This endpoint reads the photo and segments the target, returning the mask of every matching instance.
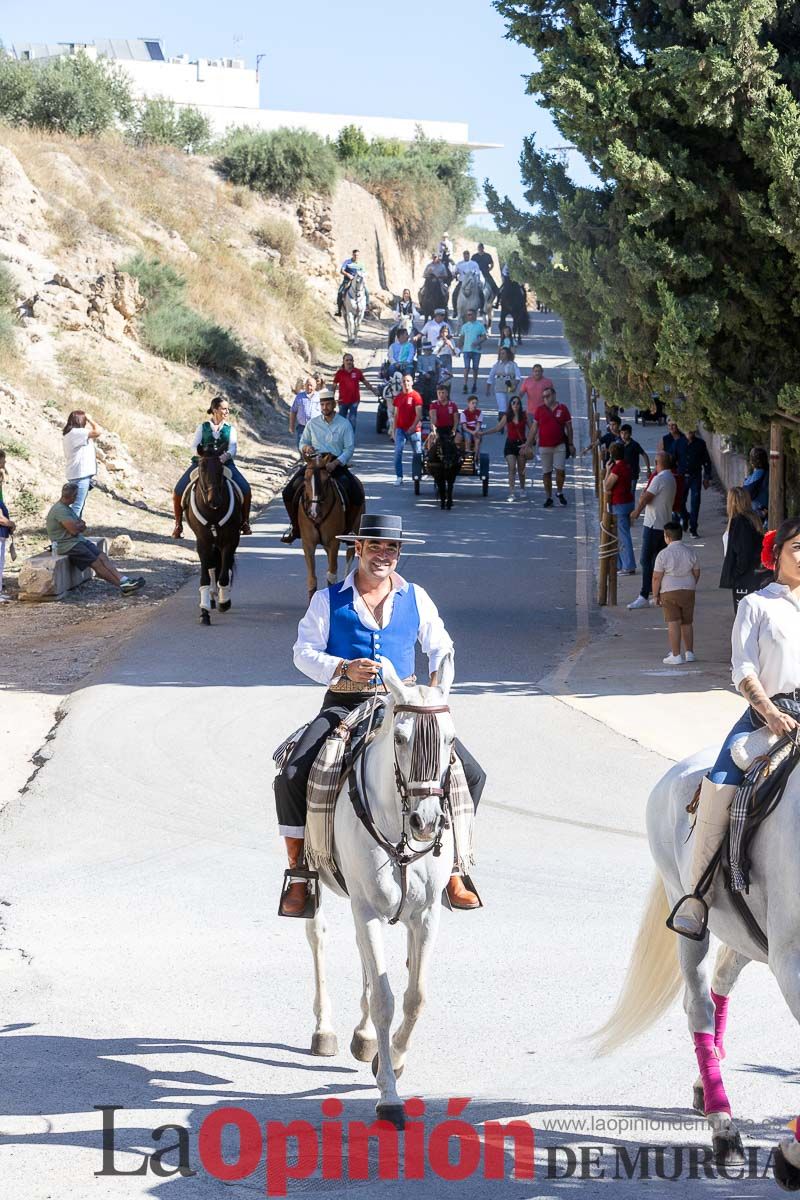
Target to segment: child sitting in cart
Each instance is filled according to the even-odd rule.
[[[468,397],[466,408],[461,413],[459,439],[465,450],[474,450],[475,458],[479,456],[482,437],[482,431],[484,427],[481,411],[478,407],[478,398],[475,394]]]

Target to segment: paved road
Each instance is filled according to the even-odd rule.
[[[273,504],[242,549],[233,612],[207,630],[197,626],[195,584],[176,595],[106,671],[75,696],[55,740],[55,755],[2,821],[2,1068],[0,1075],[0,1175],[3,1194],[28,1199],[140,1196],[243,1197],[264,1190],[263,1170],[240,1183],[223,1184],[206,1176],[94,1178],[101,1165],[97,1105],[119,1105],[118,1166],[130,1171],[154,1145],[149,1130],[171,1120],[189,1128],[194,1166],[198,1125],[214,1107],[240,1103],[263,1121],[306,1118],[319,1128],[322,1099],[343,1099],[345,1120],[371,1119],[375,1096],[369,1071],[343,1055],[333,1061],[310,1058],[310,966],[300,926],[274,916],[283,862],[271,802],[271,750],[318,703],[318,693],[293,672],[290,651],[305,595],[302,552],[279,546],[282,512]],[[372,506],[397,510],[428,539],[403,566],[437,598],[457,645],[456,721],[460,734],[490,773],[481,813],[478,878],[486,906],[479,914],[445,914],[429,1001],[402,1084],[404,1094],[426,1097],[429,1129],[443,1118],[448,1096],[471,1097],[467,1120],[526,1118],[537,1128],[537,1181],[403,1182],[392,1194],[528,1199],[576,1186],[547,1178],[547,1146],[651,1142],[705,1144],[706,1134],[689,1116],[694,1057],[679,1009],[636,1045],[597,1063],[579,1039],[602,1019],[617,991],[650,874],[642,817],[645,796],[666,762],[549,695],[541,684],[561,680],[581,643],[604,634],[585,606],[589,579],[585,557],[591,509],[571,478],[568,509],[543,510],[540,484],[530,505],[506,505],[500,438],[492,439],[492,488],[485,500],[476,484],[459,486],[453,512],[441,513],[428,486],[417,501],[409,488],[394,489],[390,445],[373,434],[374,408],[361,413],[359,462]],[[734,1002],[727,1078],[747,1134],[762,1140],[798,1107],[792,1056],[796,1032],[766,971],[751,967]],[[356,1019],[359,974],[347,907],[327,899],[332,928],[330,978],[343,1048]],[[536,316],[521,362],[542,361],[575,411],[581,439],[580,383],[554,315]],[[655,1182],[650,1195],[696,1195],[703,1184]],[[343,1185],[316,1177],[292,1190],[326,1196]],[[373,1197],[375,1182],[347,1184],[347,1195]],[[393,978],[399,978],[404,947],[393,938]],[[680,1133],[659,1130],[652,1120],[688,1122]],[[551,1119],[576,1121],[570,1132],[546,1132]],[[738,1196],[742,1186],[720,1181],[714,1193]],[[580,1194],[591,1195],[608,1185],[586,1181]],[[619,1118],[638,1123],[614,1137]]]

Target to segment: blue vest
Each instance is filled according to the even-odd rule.
[[[354,605],[355,595],[352,588],[343,591],[343,582],[328,587],[330,606],[330,627],[326,651],[335,657],[348,660],[362,657],[376,660],[383,656],[390,661],[402,680],[415,674],[415,648],[419,630],[419,616],[414,588],[410,584],[405,591],[397,591],[394,595],[391,617],[387,627],[373,631],[362,624]]]

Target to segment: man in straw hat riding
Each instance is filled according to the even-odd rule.
[[[419,585],[406,582],[396,571],[402,543],[421,543],[421,538],[403,533],[401,517],[363,514],[357,534],[341,535],[340,540],[354,542],[358,566],[342,581],[314,594],[299,627],[293,655],[298,670],[327,687],[320,711],[302,735],[274,783],[279,831],[286,841],[290,867],[296,867],[303,858],[309,774],[322,744],[343,717],[375,693],[384,694],[386,690],[379,678],[381,656],[387,658],[404,682],[413,682],[417,641],[428,658],[431,686],[436,686],[443,663],[454,654],[454,646],[432,600]],[[485,773],[458,740],[455,745],[476,810],[485,782]],[[479,897],[465,887],[460,876],[452,875],[446,892],[453,908],[468,909],[480,907]],[[306,905],[306,886],[293,882],[281,901],[284,915],[300,915]]]

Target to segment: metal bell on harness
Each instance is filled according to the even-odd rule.
[[[284,877],[278,909],[278,915],[291,918],[308,919],[313,919],[319,909],[320,901],[320,886],[318,872],[304,867],[297,866],[287,868],[284,873]],[[296,913],[284,911],[284,901],[293,883],[305,883],[307,892],[306,903],[302,911]]]

